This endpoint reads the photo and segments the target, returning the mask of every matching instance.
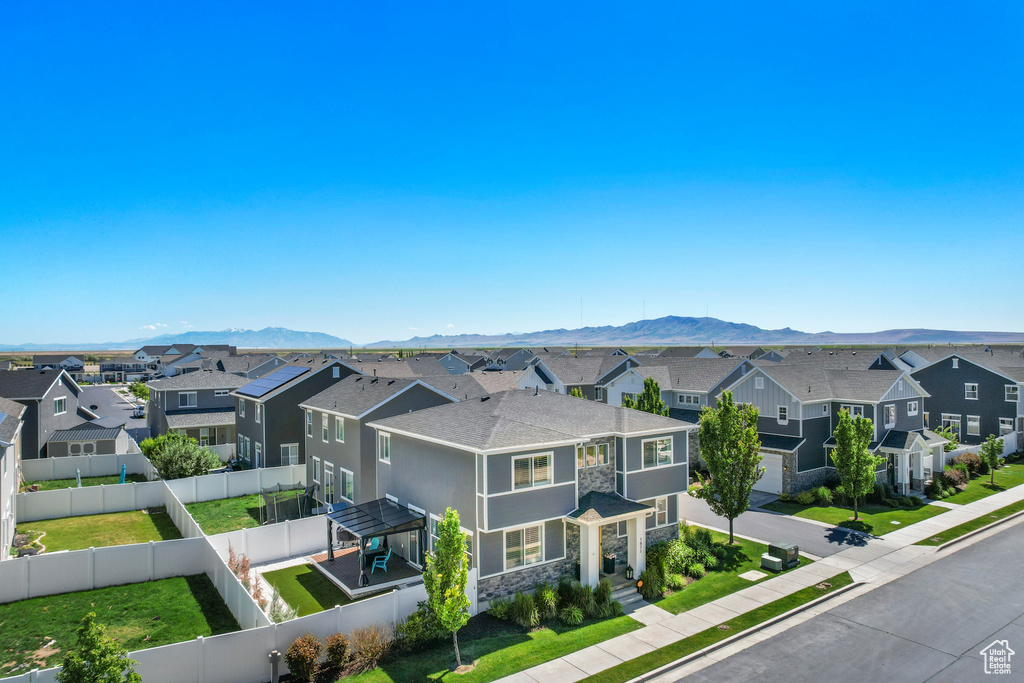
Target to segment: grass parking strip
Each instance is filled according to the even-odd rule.
[[[1022,500],[936,534],[936,535],[918,542],[914,545],[927,546],[938,546],[1012,515],[1024,509],[1024,500]]]
[[[844,572],[822,582],[832,584],[823,590],[813,585],[743,614],[733,619],[681,640],[583,679],[581,683],[623,683],[736,635],[762,623],[853,583],[848,572]],[[721,626],[729,627],[722,630]]]

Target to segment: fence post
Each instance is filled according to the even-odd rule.
[[[30,562],[32,559],[32,555],[28,555],[23,558],[25,560],[24,567],[24,578],[23,585],[25,586],[25,590],[23,599],[28,599],[31,595],[31,587],[30,583],[31,579]]]
[[[229,493],[228,483],[229,483],[228,477],[228,473],[226,472],[222,474],[223,487],[222,488],[223,493],[222,496],[223,498],[227,498]]]
[[[95,548],[90,546],[89,551],[90,555],[89,564],[89,582],[90,588],[94,590],[96,588],[95,581]]]
[[[193,502],[198,502],[198,477],[192,477],[191,479],[193,486]]]
[[[199,653],[197,659],[197,679],[198,683],[205,683],[204,641],[204,637],[201,635],[197,637]]]
[[[101,513],[108,513],[107,507],[106,494],[106,490],[105,485],[101,484],[99,488],[100,488],[100,499],[101,503],[100,507]]]
[[[153,581],[155,573],[155,543],[151,540],[149,544],[148,569],[149,581]]]
[[[138,511],[137,496],[137,484],[134,482],[132,482],[132,508]]]
[[[291,526],[292,520],[286,520],[285,525],[285,541],[286,557],[290,558],[292,556],[291,549],[291,537],[292,533]]]
[[[341,632],[342,628],[342,607],[339,605],[335,605],[334,610],[335,611],[336,623],[335,632]]]

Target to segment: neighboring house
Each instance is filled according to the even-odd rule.
[[[84,362],[83,358],[77,356],[59,355],[37,355],[33,357],[33,369],[37,370],[52,369],[63,369],[76,381],[82,381],[82,377],[84,370]]]
[[[215,370],[203,370],[149,382],[150,397],[147,409],[147,420],[151,436],[155,437],[170,432],[179,432],[197,440],[203,446],[211,448],[225,461],[230,460],[235,454],[235,398],[231,395],[232,391],[248,384],[249,380],[240,376]]]
[[[22,432],[22,458],[34,459],[47,457],[47,443],[53,432],[72,428],[91,420],[98,419],[97,415],[79,404],[80,388],[65,370],[26,370],[0,371],[0,396],[25,405],[27,409],[22,418],[24,425]]]
[[[494,351],[488,356],[487,365],[487,369],[491,370],[520,371],[525,369],[530,361],[535,355],[533,351],[529,348],[502,348]]]
[[[471,371],[485,368],[488,364],[488,359],[486,356],[474,353],[461,353],[454,350],[439,359],[440,364],[451,374],[455,375],[460,374],[464,374]]]
[[[0,397],[0,561],[12,558],[10,551],[14,539],[16,524],[16,495],[18,491],[21,450],[22,417],[27,409],[24,405]]]
[[[99,361],[99,370],[101,378],[104,382],[130,382],[138,380],[149,380],[159,372],[157,363],[138,360],[133,357],[122,357]]]
[[[311,357],[283,365],[269,374],[245,384],[231,393],[236,402],[235,420],[237,456],[252,468],[305,464],[305,413],[298,405],[349,375],[359,374],[357,370],[338,360],[319,357]]]
[[[538,377],[544,381],[546,390],[556,393],[569,394],[575,389],[579,389],[586,399],[605,402],[604,388],[610,381],[640,363],[631,356],[610,355],[606,356],[574,356],[566,354],[556,357],[539,359],[532,365]],[[529,379],[523,377],[520,388],[527,388],[521,385]]]
[[[9,359],[0,360],[0,370],[11,370],[14,366],[13,361]]]
[[[469,539],[470,564],[478,570],[478,600],[486,602],[577,572],[584,584],[597,585],[603,553],[616,552],[619,572],[627,563],[638,574],[644,570],[647,544],[678,535],[678,496],[688,490],[687,432],[696,426],[676,420],[543,391],[507,391],[483,398],[425,409],[368,423],[376,430],[377,496],[398,502],[428,519],[426,534],[399,534],[389,545],[415,565],[436,541],[437,522],[448,507],[456,508]]]
[[[754,486],[755,490],[773,493],[801,491],[821,485],[834,472],[828,452],[834,447],[833,433],[841,410],[873,419],[874,434],[869,449],[886,458],[879,471],[879,480],[888,480],[898,491],[921,490],[942,458],[941,447],[945,441],[926,429],[924,421],[924,401],[929,395],[908,373],[892,370],[852,370],[823,368],[809,363],[775,363],[757,367],[726,388],[732,391],[736,403],[750,403],[759,409],[758,430],[761,441],[763,476]]]
[[[717,395],[725,388],[756,367],[747,360],[738,358],[695,358],[664,358],[650,359],[647,363],[632,368],[611,380],[604,388],[608,405],[621,406],[624,395],[634,400],[643,391],[645,379],[652,378],[659,383],[661,397],[670,411],[670,416],[679,419],[694,422],[699,418],[699,413],[704,406],[715,407]]]
[[[215,365],[218,370],[250,379],[254,379],[264,376],[280,366],[286,364],[284,360],[275,354],[248,354],[239,356],[224,356],[217,359]]]
[[[988,353],[949,352],[943,349],[921,349],[905,351],[899,358],[912,367],[912,376],[932,395],[928,402],[927,425],[930,429],[949,428],[958,434],[959,442],[971,445],[979,444],[989,435],[1004,436],[1012,432],[1018,432],[1018,449],[1024,432],[1024,403],[1020,398],[1024,393],[1024,360],[1011,349],[993,349]]]
[[[759,346],[730,346],[722,348],[719,355],[726,358],[743,358],[751,360],[762,359],[777,362],[783,360],[783,356],[777,352],[772,350],[767,350]]]
[[[47,457],[85,456],[129,453],[134,449],[129,435],[123,426],[105,427],[92,423],[84,423],[75,427],[53,431],[47,443]]]
[[[308,481],[317,485],[316,499],[323,503],[361,503],[376,499],[376,439],[374,430],[366,425],[371,421],[453,402],[452,398],[417,380],[380,378],[361,375],[350,375],[301,403],[300,407],[306,412],[304,438]]]
[[[237,347],[229,345],[213,344],[209,345],[177,344],[175,345],[149,345],[141,347],[133,355],[134,359],[146,362],[155,362],[161,358],[169,357],[171,359],[185,355],[196,354],[201,355],[208,352],[221,352],[230,355],[237,355]]]
[[[667,358],[716,358],[720,357],[718,353],[710,347],[704,346],[672,346],[664,349],[658,357]]]
[[[626,356],[631,355],[630,353],[620,347],[598,347],[589,349],[582,354],[586,356],[607,356],[611,355],[616,356]]]

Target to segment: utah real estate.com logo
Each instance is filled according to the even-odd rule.
[[[984,674],[1007,675],[1011,673],[1011,658],[1015,653],[1009,646],[1007,640],[996,640],[980,651],[980,653],[984,659]]]

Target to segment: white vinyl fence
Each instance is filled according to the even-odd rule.
[[[152,482],[105,485],[45,491],[19,493],[15,495],[16,520],[18,524],[40,520],[138,510],[164,505],[168,489],[161,480]]]
[[[151,481],[158,479],[158,474],[148,459],[141,453],[126,453],[128,454],[54,457],[35,459],[21,459],[20,468],[25,481],[34,481],[68,479],[75,479],[77,470],[81,470],[81,477],[91,477],[120,475],[122,465],[127,465],[127,474],[143,474]]]
[[[1018,432],[1011,432],[1000,437],[1003,441],[1003,445],[1002,458],[1018,451]],[[963,445],[954,450],[943,453],[943,465],[948,464],[949,460],[958,455],[965,453],[971,453],[978,454],[982,445],[978,445]]]
[[[326,518],[322,516],[317,516],[258,527],[228,532],[208,537],[211,544],[223,560],[227,560],[229,544],[235,552],[246,555],[252,564],[263,564],[301,555],[306,555],[326,551],[328,540],[328,532]]]
[[[235,497],[257,493],[263,489],[270,488],[276,485],[288,488],[305,484],[305,465],[286,466],[229,472],[167,481],[168,486],[183,504]]]

